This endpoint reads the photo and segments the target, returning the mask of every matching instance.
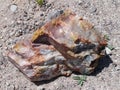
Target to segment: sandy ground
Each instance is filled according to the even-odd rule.
[[[36,0],[0,0],[0,90],[120,90],[120,37],[120,0],[46,0],[47,2],[46,4],[41,7],[34,1]],[[87,76],[87,80],[82,87],[78,85],[76,81],[71,78],[77,74],[72,74],[70,77],[67,77],[61,76],[55,79],[48,82],[39,82],[35,83],[31,82],[25,78],[23,74],[12,64],[8,61],[8,58],[4,56],[4,55],[7,50],[7,49],[12,48],[14,44],[22,38],[24,38],[27,36],[32,34],[36,29],[40,27],[46,22],[47,22],[58,15],[64,10],[68,8],[75,12],[79,15],[93,23],[93,24],[97,30],[104,34],[107,34],[110,38],[109,44],[115,47],[116,48],[112,51],[112,55],[109,57],[107,56],[100,60],[99,66],[98,67],[95,71],[95,73],[89,76]],[[81,75],[78,74],[80,77]]]

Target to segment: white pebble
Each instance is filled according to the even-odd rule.
[[[15,12],[17,9],[17,5],[14,4],[10,6],[10,10],[13,12]]]
[[[109,55],[113,52],[107,47],[105,47],[106,54]]]

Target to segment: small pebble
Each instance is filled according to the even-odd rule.
[[[38,87],[37,90],[45,90],[45,88],[43,87]]]
[[[78,5],[82,5],[83,3],[83,1],[81,0],[79,0]]]
[[[51,4],[47,4],[47,6],[46,4],[47,8],[51,7]]]
[[[120,71],[120,65],[118,65],[114,68],[118,71]]]
[[[0,65],[3,65],[3,63],[4,62],[0,61]]]
[[[0,44],[0,47],[2,47],[2,44]]]
[[[10,36],[12,36],[16,33],[13,31],[11,33],[10,31]]]
[[[97,8],[93,6],[89,9],[90,13],[93,13],[97,11]]]
[[[2,53],[0,53],[0,65],[4,64],[3,63],[4,58],[3,57]]]
[[[54,11],[50,12],[48,17],[49,19],[53,19],[57,17],[58,16],[63,13],[63,10],[58,10],[60,11]]]
[[[9,47],[4,47],[5,50],[9,49],[7,48]]]
[[[112,53],[112,52],[107,46],[105,49],[107,55],[113,54]]]
[[[6,82],[6,85],[9,86],[10,86],[10,83]]]
[[[14,4],[10,6],[10,10],[13,12],[15,12],[17,9],[17,5]]]
[[[43,12],[42,14],[41,12],[40,16],[44,16]]]
[[[84,8],[88,8],[90,5],[90,3],[88,2],[84,4]]]
[[[3,36],[0,36],[0,39],[3,39]]]
[[[21,36],[23,34],[22,30],[18,30],[15,35],[17,37]]]
[[[8,25],[3,25],[3,28],[6,28],[7,26]]]

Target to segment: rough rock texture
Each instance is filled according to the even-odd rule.
[[[31,45],[33,44],[29,41],[18,42],[14,47],[14,50],[8,52],[8,54],[10,62],[14,64],[28,79],[32,81],[38,81],[49,80],[56,77],[61,75],[68,76],[71,74],[71,71],[64,65],[65,59],[55,48],[51,45],[40,44],[40,45],[36,47],[35,45]]]
[[[94,29],[93,25],[86,20],[80,17],[73,12],[72,12],[69,10],[65,10],[63,14],[52,20],[44,25],[39,29],[35,31],[32,38],[32,42],[35,43],[42,43],[49,44],[53,45],[56,49],[57,50],[66,58],[66,62],[65,63],[71,70],[76,71],[83,74],[90,74],[95,68],[97,64],[97,63],[101,57],[102,56],[101,53],[105,48],[106,45],[107,47],[107,43],[106,41],[99,32]]]
[[[43,6],[42,7],[38,6],[34,0],[0,0],[0,7],[1,5],[0,12],[0,62],[0,90],[118,90],[120,89],[119,84],[120,86],[120,59],[119,61],[120,55],[120,41],[119,43],[120,35],[120,30],[119,32],[120,26],[120,0],[48,0],[48,2]],[[58,15],[64,10],[69,8],[78,15],[81,16],[94,24],[95,28],[100,32],[108,35],[110,38],[109,44],[113,45],[116,49],[112,51],[112,56],[108,57],[108,56],[103,58],[100,62],[100,66],[96,69],[96,71],[93,75],[87,76],[87,80],[82,87],[78,86],[76,81],[71,78],[76,74],[72,74],[72,76],[67,78],[65,77],[60,77],[54,80],[47,82],[43,82],[33,83],[26,79],[22,73],[12,65],[4,55],[4,54],[7,49],[12,47],[16,42],[32,33],[38,28],[42,26],[42,25]],[[12,5],[16,5],[14,9],[14,10],[11,11],[10,6]]]

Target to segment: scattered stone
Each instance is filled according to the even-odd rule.
[[[2,53],[0,53],[0,65],[3,65],[3,61],[4,59]]]
[[[37,87],[37,90],[45,90],[45,88],[43,87]]]
[[[51,4],[46,4],[47,8],[51,7]]]
[[[118,65],[114,68],[118,71],[120,71],[120,65]]]
[[[3,65],[3,63],[4,62],[0,61],[0,65]]]
[[[2,75],[0,75],[0,78],[2,78]],[[1,80],[0,82],[1,84]]]
[[[13,32],[10,32],[10,36],[13,36],[15,33],[15,31],[11,31]]]
[[[3,25],[3,28],[6,28],[7,26],[8,25]]]
[[[24,11],[24,15],[22,16],[27,17],[27,13],[28,12]]]
[[[0,36],[0,39],[3,39],[3,36]]]
[[[112,21],[110,20],[106,20],[104,19],[102,24],[105,26],[111,25],[112,23]]]
[[[98,10],[97,9],[95,6],[91,6],[93,7],[90,7],[89,11],[91,12],[89,13],[94,13]]]
[[[112,63],[113,66],[116,67],[117,67],[117,64],[116,63]]]
[[[41,12],[40,16],[44,16],[43,12],[42,14]]]
[[[2,47],[2,44],[0,44],[0,47]]]
[[[10,86],[10,83],[6,82],[6,85],[9,86]]]
[[[90,3],[88,2],[84,4],[84,8],[88,8],[90,5]]]
[[[65,11],[61,10],[59,12],[60,14],[64,14],[62,13]]]
[[[81,0],[79,0],[78,5],[82,5],[83,3],[83,1]]]
[[[7,44],[10,45],[13,43],[9,41]]]
[[[20,29],[21,30],[18,30],[15,34],[16,37],[18,37],[22,35],[23,33],[24,32]]]
[[[49,16],[48,17],[49,19],[53,19],[57,17],[58,16],[63,13],[63,10],[58,10],[60,11],[53,11],[48,14]]]
[[[13,12],[15,12],[17,9],[18,8],[16,4],[12,4],[10,7],[10,10]]]
[[[8,47],[4,47],[5,50],[8,50]]]
[[[112,51],[107,47],[105,47],[105,51],[107,55],[113,54],[112,53]]]
[[[19,90],[19,85],[15,84],[14,87],[15,89],[13,90]]]

